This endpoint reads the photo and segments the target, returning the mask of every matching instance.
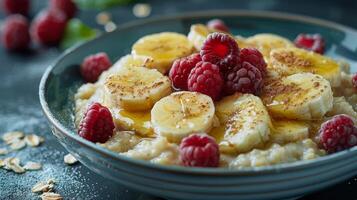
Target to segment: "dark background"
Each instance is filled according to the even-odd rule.
[[[57,182],[56,191],[66,199],[159,199],[123,187],[106,180],[86,169],[83,165],[67,166],[63,163],[63,156],[67,153],[63,147],[59,145],[50,130],[40,108],[38,97],[38,85],[42,74],[48,65],[62,53],[56,48],[38,48],[26,54],[18,54],[8,53],[0,47],[0,134],[7,131],[18,130],[28,133],[35,133],[43,136],[47,139],[44,144],[37,148],[28,148],[9,155],[20,157],[22,161],[33,161],[40,162],[44,165],[42,170],[34,172],[28,172],[20,175],[0,169],[0,199],[38,199],[37,195],[31,193],[31,187],[39,181],[55,178]],[[357,29],[357,0],[315,0],[311,1],[285,0],[252,0],[248,1],[238,0],[222,0],[216,1],[194,0],[153,0],[140,2],[149,3],[152,7],[152,11],[149,17],[161,15],[170,15],[189,11],[215,9],[238,9],[279,11],[307,15],[337,22]],[[345,182],[319,192],[300,198],[306,200],[340,199],[353,200],[357,199],[357,176]],[[137,19],[132,12],[133,3],[129,5],[107,9],[113,16],[113,21],[119,25],[129,21]],[[104,28],[96,24],[95,17],[98,11],[81,11],[78,15],[86,24],[99,29]],[[33,1],[31,16],[33,16],[47,4],[46,0]],[[0,20],[4,20],[4,16],[1,12]]]

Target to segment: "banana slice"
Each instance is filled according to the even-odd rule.
[[[168,140],[175,142],[179,142],[183,138],[188,135],[192,133],[203,132],[208,132],[211,128],[213,124],[215,108],[212,100],[209,96],[199,93],[182,91],[184,92],[175,92],[168,96],[163,98],[155,104],[151,112],[151,121],[154,128],[155,133],[168,138]]]
[[[273,143],[281,144],[281,145],[293,142],[297,142],[308,138],[309,136],[309,127],[308,123],[301,121],[291,120],[287,120],[281,119],[283,120],[273,120],[273,126],[272,133],[270,136],[270,142]]]
[[[171,92],[171,84],[169,78],[163,75],[155,69],[150,69],[143,67],[123,67],[115,74],[111,75],[106,79],[105,86],[106,96],[115,108],[116,107],[122,108],[129,111],[143,111],[151,109],[155,102],[159,100],[163,97],[169,95]]]
[[[145,36],[139,39],[132,47],[132,54],[135,56],[143,56],[148,59],[152,60],[151,66],[156,68],[159,71],[164,74],[169,70],[174,60],[178,58],[184,57],[189,55],[193,52],[194,48],[190,41],[189,41],[185,35],[177,33],[169,32],[164,32]]]
[[[190,31],[188,34],[188,38],[194,46],[198,51],[201,49],[204,42],[207,37],[210,33],[210,30],[205,25],[201,24],[195,24],[190,26]]]
[[[237,153],[248,152],[254,148],[262,146],[269,138],[271,123],[270,117],[260,98],[250,94],[236,94],[224,98],[216,104],[216,114],[219,119],[221,124],[223,124],[223,138],[219,141],[220,151],[227,153]]]
[[[269,59],[270,55],[270,53],[273,49],[280,48],[294,47],[294,44],[289,40],[280,36],[273,34],[261,33],[263,34],[257,34],[251,37],[249,37],[244,41],[247,43],[258,49],[264,56],[267,60]]]
[[[283,76],[290,75],[303,72],[308,72],[321,75],[330,82],[332,87],[338,87],[341,83],[340,67],[337,62],[329,58],[313,52],[302,49],[296,48],[280,48],[272,51],[270,57],[270,62],[268,70],[274,71]]]
[[[315,120],[322,119],[326,112],[332,108],[333,100],[333,96],[330,84],[328,81],[321,76],[309,73],[300,73],[273,80],[268,80],[264,85],[261,97],[264,103],[267,107],[269,111],[274,118],[280,118],[304,120]]]

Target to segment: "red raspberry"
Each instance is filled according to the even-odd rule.
[[[236,92],[247,93],[258,94],[260,91],[263,85],[263,81],[261,73],[258,69],[248,62],[243,62],[241,66],[237,65],[230,71],[225,75],[225,81],[224,90],[225,94],[229,95],[234,93]]]
[[[189,75],[191,71],[201,59],[200,55],[197,52],[196,54],[192,54],[192,55],[187,57],[175,60],[175,61],[172,66],[169,73],[169,76],[172,82],[174,88],[183,90],[187,90],[187,80]]]
[[[46,10],[39,13],[34,20],[31,26],[31,34],[34,39],[38,42],[45,45],[54,45],[59,43],[62,38],[66,25],[66,18],[65,14],[58,10]]]
[[[352,77],[352,84],[355,89],[357,89],[357,73],[355,73]]]
[[[112,64],[109,58],[106,53],[102,52],[96,54],[88,56],[84,59],[80,67],[80,70],[81,74],[85,81],[89,82],[93,82],[97,81],[102,72],[108,69],[112,66]]]
[[[73,18],[76,13],[77,9],[76,4],[72,1],[74,0],[51,0],[49,5],[50,9],[57,9],[65,13],[67,18],[68,19],[69,19]]]
[[[217,32],[209,35],[205,41],[201,50],[200,53],[202,60],[206,62],[210,62],[219,66],[222,72],[224,72],[235,66],[239,61],[239,49],[237,44],[235,40],[230,36],[226,34]]]
[[[28,0],[2,0],[2,4],[4,11],[8,14],[17,14],[28,15],[29,10],[30,6],[30,1]]]
[[[21,15],[20,14],[16,14],[8,17],[6,19],[3,26],[1,38],[3,44],[6,49],[11,50],[23,50],[28,48],[30,43],[29,25],[27,19]]]
[[[255,48],[244,48],[240,50],[240,62],[248,62],[258,69],[259,69],[263,77],[264,77],[266,73],[266,69],[267,65],[260,51]]]
[[[224,32],[228,33],[230,32],[229,29],[224,22],[225,21],[223,21],[219,19],[213,19],[207,22],[207,27],[212,30]]]
[[[188,78],[188,87],[189,91],[193,91],[198,92],[205,94],[209,96],[214,100],[218,99],[219,96],[222,89],[223,84],[223,80],[220,73],[218,66],[214,64],[208,62],[204,62],[202,61],[198,63],[197,63],[195,67],[191,71]]]
[[[113,135],[115,126],[113,120],[111,113],[108,108],[105,107],[98,103],[92,103],[88,108],[83,118],[80,123],[78,133],[79,135],[87,140],[94,142],[98,142],[103,143],[105,142]]]
[[[325,42],[321,35],[317,34],[299,34],[295,40],[294,42],[297,47],[306,49],[323,55],[325,47]]]
[[[184,166],[195,167],[218,167],[220,155],[219,148],[214,138],[210,136],[201,134],[195,134],[188,136],[183,139],[180,145],[180,155],[181,161]]]
[[[352,147],[357,145],[357,127],[355,127],[352,118],[346,115],[342,114],[335,116],[331,119],[323,123],[320,128],[318,137],[320,144],[328,153],[332,153],[344,150]]]

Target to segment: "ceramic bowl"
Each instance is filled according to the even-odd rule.
[[[83,164],[93,171],[125,186],[162,197],[174,199],[241,199],[271,199],[294,198],[332,185],[356,175],[357,165],[357,148],[348,150],[309,161],[303,161],[279,165],[240,170],[197,168],[187,168],[176,166],[165,166],[155,165],[145,161],[124,157],[105,149],[78,136],[74,124],[74,94],[79,86],[83,83],[80,76],[78,65],[85,56],[102,51],[106,52],[113,61],[126,54],[130,53],[131,45],[139,38],[147,34],[164,31],[172,31],[187,34],[192,23],[204,23],[213,18],[219,18],[224,20],[235,34],[247,36],[263,32],[279,34],[292,40],[300,33],[320,33],[326,40],[326,54],[334,58],[346,58],[355,68],[357,59],[357,32],[350,28],[334,23],[307,17],[271,12],[254,12],[234,10],[189,13],[176,16],[155,18],[129,23],[120,27],[113,32],[105,34],[91,41],[68,50],[49,67],[41,79],[39,94],[42,107],[54,134],[60,143]]]

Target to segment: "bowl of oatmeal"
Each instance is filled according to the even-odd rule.
[[[86,166],[97,173],[129,187],[164,197],[182,199],[256,199],[293,198],[326,187],[355,175],[357,132],[356,124],[357,115],[356,111],[357,93],[352,81],[357,58],[342,54],[339,48],[356,49],[357,31],[332,23],[299,16],[266,12],[225,11],[221,12],[206,12],[147,20],[131,23],[89,42],[68,51],[53,64],[44,75],[40,87],[41,104],[55,135],[64,146]]]

